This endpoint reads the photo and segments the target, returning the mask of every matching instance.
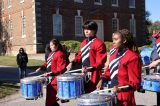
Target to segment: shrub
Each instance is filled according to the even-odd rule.
[[[112,42],[107,41],[105,42],[104,42],[106,46],[107,51],[108,53],[112,44]]]
[[[69,52],[77,53],[80,49],[80,42],[78,41],[70,40],[68,41],[61,41],[61,44],[67,46]]]
[[[70,41],[61,41],[61,44],[67,46],[69,52],[77,53],[80,49],[80,46],[81,42],[72,40],[68,40]],[[113,43],[108,41],[106,42],[105,43],[107,50],[108,53],[110,48],[110,47],[112,44]]]

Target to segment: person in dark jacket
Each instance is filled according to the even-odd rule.
[[[18,55],[17,53],[17,58],[16,59],[19,70],[19,77],[20,79],[24,77],[26,77],[26,70],[28,61],[28,57],[26,51],[25,53],[24,48],[20,48],[19,51]]]

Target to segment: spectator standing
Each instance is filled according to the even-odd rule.
[[[26,52],[25,52],[24,48],[20,48],[19,51],[18,55],[17,53],[17,58],[16,59],[19,70],[19,77],[20,79],[24,77],[26,77],[26,70],[28,61],[28,57]]]

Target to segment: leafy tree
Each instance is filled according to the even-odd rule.
[[[146,39],[146,44],[151,44],[152,42],[150,38],[149,30],[148,27],[152,25],[152,22],[149,18],[150,14],[151,15],[149,11],[146,11],[145,14],[146,19],[145,22],[145,29],[146,33],[145,31]]]

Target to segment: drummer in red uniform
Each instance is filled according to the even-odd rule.
[[[155,68],[160,65],[160,31],[154,31],[153,35],[152,36],[154,39],[156,44],[156,48],[157,54],[155,60],[153,60],[151,64],[150,63],[149,68]],[[160,106],[160,92],[157,92],[157,106]],[[157,69],[157,72],[160,73],[160,69]]]
[[[57,92],[57,83],[56,76],[62,74],[66,71],[67,61],[67,57],[62,48],[62,46],[58,40],[54,39],[50,41],[50,47],[52,52],[49,55],[47,59],[47,63],[43,64],[41,67],[36,70],[36,72],[40,72],[39,71],[47,68],[48,72],[49,71],[48,73],[45,73],[45,76],[49,76],[49,73],[50,72],[52,72],[50,75],[53,76],[51,83],[50,82],[47,86],[46,103],[45,106],[59,106],[59,103],[58,105],[56,98],[57,100],[56,96]]]
[[[141,78],[141,67],[142,67],[139,55],[135,52],[138,50],[136,46],[134,44],[133,39],[130,32],[126,29],[124,29],[116,32],[112,34],[113,45],[112,49],[110,51],[110,56],[109,65],[105,72],[105,73],[102,77],[97,86],[98,89],[101,89],[103,81],[106,80],[110,81],[109,88],[114,88],[114,90],[113,91],[117,93],[117,106],[136,106],[134,95],[134,91],[138,90],[140,88]],[[126,88],[118,88],[118,86],[124,86],[127,85],[129,86]]]
[[[86,39],[84,39],[80,46],[80,50],[76,56],[70,63],[67,67],[69,71],[71,69],[73,64],[80,63],[82,63],[82,73],[86,73],[88,72],[87,67],[92,67],[94,68],[90,70],[90,75],[91,73],[90,79],[85,86],[85,92],[88,93],[96,89],[96,86],[100,78],[102,68],[104,67],[104,63],[105,63],[107,57],[106,52],[106,48],[104,43],[98,38],[96,36],[97,31],[98,27],[96,23],[97,22],[91,21],[86,21],[83,26],[84,36],[85,34]]]

